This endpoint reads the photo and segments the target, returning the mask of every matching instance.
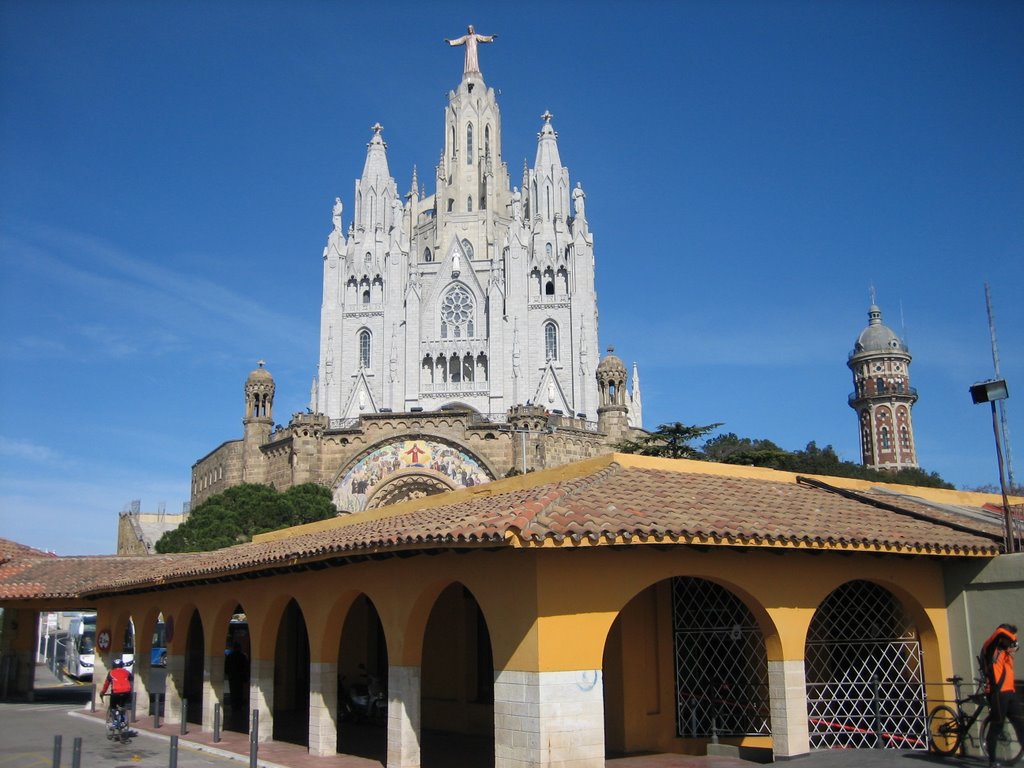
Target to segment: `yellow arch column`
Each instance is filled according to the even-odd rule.
[[[775,757],[793,757],[809,753],[809,730],[804,650],[807,630],[814,615],[816,606],[766,608],[767,614],[778,630],[778,642],[769,644],[768,651],[768,675],[770,715],[773,753]]]

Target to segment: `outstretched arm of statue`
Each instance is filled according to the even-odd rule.
[[[467,36],[463,36],[454,40],[445,38],[445,42],[446,42],[451,46],[458,46],[464,44]]]

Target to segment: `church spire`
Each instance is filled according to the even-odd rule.
[[[395,196],[396,185],[390,174],[386,151],[387,146],[382,137],[383,126],[378,122],[371,127],[373,134],[367,145],[367,152],[362,175],[356,183],[355,224],[357,228],[367,232],[373,232],[378,229],[385,232],[388,228],[386,218],[390,213],[391,201]]]

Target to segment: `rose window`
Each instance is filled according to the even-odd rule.
[[[455,286],[444,298],[441,309],[441,332],[442,338],[473,337],[473,319],[474,307],[473,298],[464,286]]]

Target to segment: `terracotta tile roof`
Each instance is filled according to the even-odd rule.
[[[39,557],[56,557],[56,555],[24,545],[18,543],[8,539],[0,538],[0,565],[18,557],[34,556]]]
[[[990,556],[998,555],[998,530],[970,521],[956,528],[949,525],[955,515],[919,499],[885,498],[889,508],[878,507],[866,491],[852,498],[825,488],[799,483],[786,473],[743,473],[678,462],[613,455],[527,476],[342,517],[260,537],[252,542],[208,553],[127,558],[55,558],[26,560],[20,570],[0,565],[0,599],[102,594],[127,589],[149,589],[192,581],[340,558],[353,558],[391,552],[466,547],[518,547],[661,543],[858,550],[921,555]]]

